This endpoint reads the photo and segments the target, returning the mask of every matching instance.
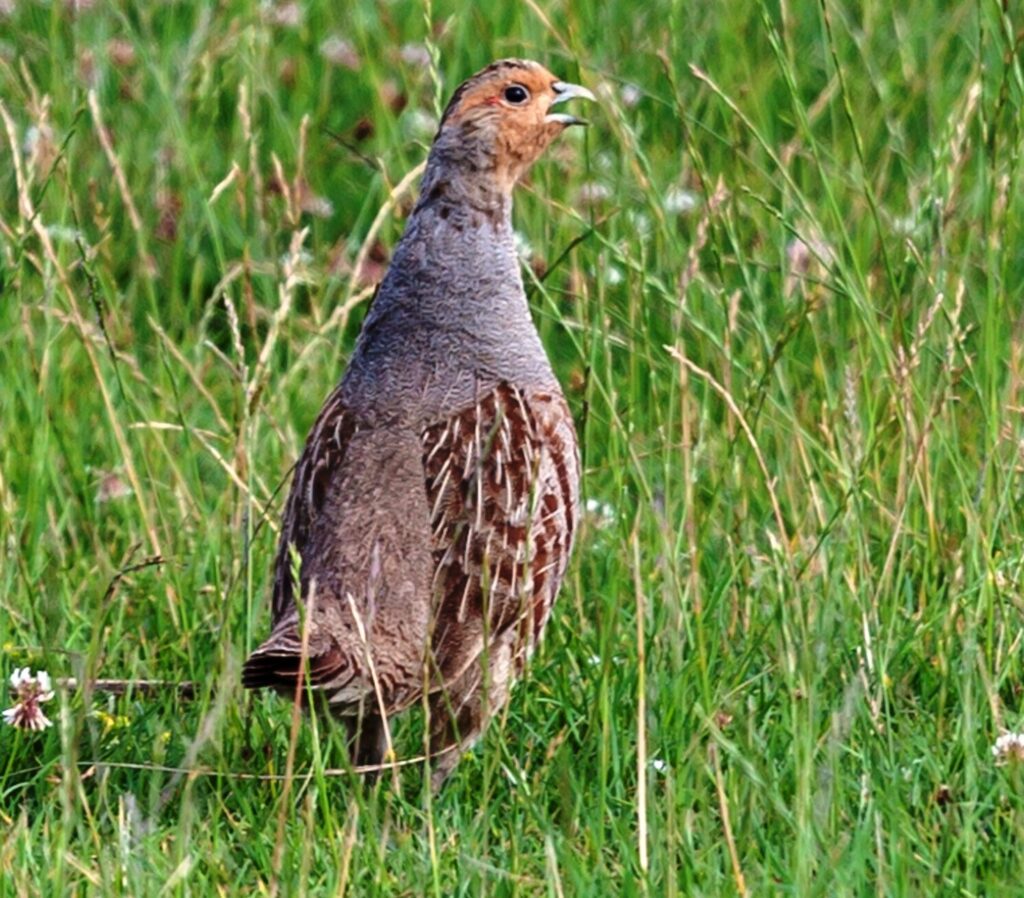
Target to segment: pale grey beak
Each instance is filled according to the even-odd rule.
[[[551,106],[573,99],[584,99],[597,102],[594,94],[586,88],[575,84],[559,81],[551,85],[556,97],[551,101]],[[587,125],[587,121],[570,114],[549,112],[545,118],[545,122],[560,123],[567,127],[574,125]]]

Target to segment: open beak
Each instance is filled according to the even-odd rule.
[[[596,98],[591,91],[579,85],[558,81],[552,85],[555,96],[550,105],[554,106],[572,99],[584,99],[596,102]],[[587,121],[570,114],[549,112],[545,117],[545,121],[551,123],[559,123],[566,127],[574,125],[588,125]]]

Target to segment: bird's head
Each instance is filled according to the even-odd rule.
[[[585,121],[570,114],[553,110],[556,105],[575,98],[594,100],[593,94],[584,87],[562,81],[538,63],[529,60],[505,59],[493,63],[460,85],[447,106],[435,139],[434,154],[446,162],[495,179],[503,191],[510,192],[515,183],[541,154],[554,138],[573,125],[585,125]]]

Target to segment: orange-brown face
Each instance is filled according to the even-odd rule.
[[[502,60],[491,65],[462,84],[454,94],[442,120],[440,135],[456,131],[459,137],[469,141],[485,140],[493,147],[496,174],[513,182],[538,158],[551,141],[571,125],[587,123],[569,114],[552,111],[552,106],[573,98],[595,99],[587,88],[561,81],[539,64],[525,60]]]

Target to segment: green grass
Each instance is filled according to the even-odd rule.
[[[0,892],[13,895],[721,895],[1018,895],[1024,870],[1024,781],[1019,767],[995,765],[989,748],[1003,729],[1022,729],[1024,350],[1023,31],[1012,2],[873,2],[506,4],[495,14],[444,0],[303,4],[297,27],[276,23],[256,2],[103,3],[73,15],[67,2],[22,0],[0,15],[0,612],[1,675],[26,664],[58,676],[197,680],[198,698],[61,694],[48,732],[0,731]],[[239,663],[267,630],[266,592],[284,479],[356,336],[368,284],[400,234],[411,193],[370,230],[396,184],[424,158],[431,115],[460,79],[500,55],[526,55],[601,92],[590,129],[555,146],[517,195],[516,226],[533,248],[531,305],[576,414],[584,449],[586,498],[594,501],[543,647],[507,712],[434,800],[417,764],[371,788],[328,771],[344,764],[340,735],[302,727],[291,780],[247,780],[243,774],[285,774],[292,717],[286,702],[241,692]],[[320,44],[343,34],[359,56],[353,69],[329,63]],[[395,730],[400,756],[419,754],[421,726],[412,716]],[[301,211],[300,194],[331,200],[327,218]]]

